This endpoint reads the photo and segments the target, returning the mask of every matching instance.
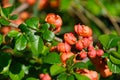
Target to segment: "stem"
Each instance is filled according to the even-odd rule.
[[[109,19],[113,25],[115,29],[119,36],[120,34],[120,28],[118,24],[117,25],[115,18],[114,20],[113,16],[111,16],[109,12],[106,8],[101,2],[100,0],[95,0],[98,5],[106,12],[106,15]]]
[[[110,33],[110,30],[107,28],[107,26],[98,18],[85,9],[84,7],[78,4],[79,5],[79,8],[76,6],[76,4],[74,4],[72,5],[72,9],[74,13],[81,19],[82,22],[84,22],[86,24],[90,25],[90,21],[87,18],[87,17],[92,21],[105,33],[108,34]],[[86,13],[86,16],[85,16]],[[88,16],[86,17],[86,16]]]
[[[11,15],[16,14],[18,14],[30,6],[26,3],[23,3],[23,4],[19,6],[19,7],[14,10],[14,13],[13,11]]]

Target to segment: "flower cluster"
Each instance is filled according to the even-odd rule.
[[[83,25],[78,24],[74,26],[74,32],[66,33],[64,35],[64,42],[59,43],[57,46],[58,47],[55,47],[57,50],[58,51],[61,53],[61,62],[62,60],[63,64],[66,64],[66,60],[72,56],[74,55],[76,56],[74,60],[74,61],[78,61],[79,58],[79,61],[86,58],[87,57],[91,58],[95,58],[97,56],[101,57],[104,53],[104,52],[103,50],[98,48],[99,47],[95,48],[94,49],[92,35],[92,31],[90,27]],[[51,50],[53,49],[52,47]]]

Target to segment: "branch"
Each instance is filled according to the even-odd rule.
[[[106,15],[109,19],[113,25],[115,29],[119,36],[120,34],[120,28],[118,24],[117,25],[115,18],[114,20],[113,16],[111,16],[109,12],[106,8],[101,2],[100,0],[95,0],[98,5],[105,11],[106,11]]]
[[[13,11],[11,15],[16,14],[18,14],[29,7],[29,4],[25,3],[24,3],[21,5]]]
[[[74,12],[82,20],[83,17],[83,21],[84,23],[90,24],[90,22],[87,19],[83,13],[83,11],[89,19],[92,20],[104,33],[109,34],[110,33],[110,30],[107,28],[107,26],[98,18],[92,14],[83,7],[82,6],[79,7],[82,9],[80,10],[76,7],[76,5],[71,6],[73,7],[73,9],[75,9]],[[84,21],[84,20],[87,20],[87,22]],[[82,12],[81,11],[82,10]],[[82,13],[82,14],[81,13]]]

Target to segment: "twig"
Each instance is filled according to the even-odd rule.
[[[30,4],[24,3],[23,4],[19,6],[19,7],[15,9],[13,13],[10,15],[17,14],[18,14],[30,6],[28,5]]]
[[[89,11],[86,10],[85,8],[82,7],[82,6],[80,6],[81,11],[76,7],[76,5],[71,6],[76,9],[76,11],[74,11],[77,14],[78,17],[81,19],[83,18],[80,18],[80,17],[82,17],[82,15],[85,15],[82,13],[82,15],[80,15],[81,11],[84,12],[89,19],[92,20],[94,23],[97,24],[97,25],[104,33],[109,34],[110,33],[110,31],[107,27],[100,19],[93,15],[93,14],[91,14]],[[86,23],[89,24],[89,22]],[[85,17],[84,18],[85,19]],[[87,19],[87,18],[86,19]]]
[[[115,18],[114,20],[113,16],[111,16],[109,12],[106,8],[101,2],[100,0],[95,0],[98,5],[105,11],[106,11],[106,15],[109,19],[113,25],[115,29],[119,36],[120,34],[120,28],[118,24],[117,25]]]
[[[109,34],[111,33],[109,32],[111,32],[103,22],[98,18],[85,9],[84,10],[85,12],[87,17],[91,20],[98,25],[98,26],[104,33]]]
[[[73,6],[72,8],[71,6],[70,11],[74,12],[74,14],[78,16],[78,17],[84,24],[89,25],[90,25],[90,23],[88,19],[86,17],[82,12],[83,11],[80,11],[76,10]]]

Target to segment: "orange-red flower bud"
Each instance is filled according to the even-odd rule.
[[[45,20],[47,23],[55,25],[55,28],[58,28],[62,26],[62,20],[60,16],[53,13],[50,13],[46,16]]]
[[[87,57],[87,52],[83,51],[82,50],[79,54],[80,58],[83,59]]]
[[[64,37],[65,42],[66,42],[71,45],[75,44],[77,39],[76,38],[73,33],[66,33],[65,32]]]
[[[79,36],[88,37],[92,36],[92,32],[91,28],[88,27],[88,26],[77,24],[79,25],[75,25],[74,28],[75,31]]]
[[[59,43],[57,47],[58,51],[61,52],[69,52],[71,50],[71,46],[67,43]]]
[[[104,53],[105,52],[101,49],[97,49],[99,50],[96,50],[97,56],[101,57]]]
[[[84,48],[82,41],[83,40],[79,40],[79,42],[78,40],[75,46],[76,46],[76,49],[81,50]]]
[[[40,80],[51,80],[51,78],[49,74],[43,74],[43,73],[39,75]]]
[[[88,56],[91,58],[95,58],[97,54],[96,55],[96,50],[94,49],[88,52]]]

